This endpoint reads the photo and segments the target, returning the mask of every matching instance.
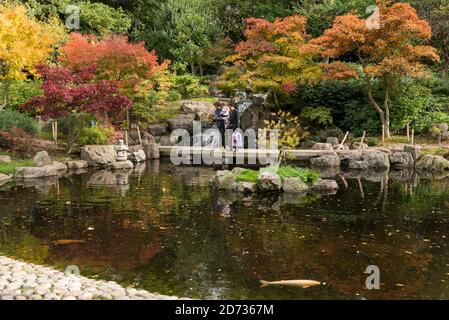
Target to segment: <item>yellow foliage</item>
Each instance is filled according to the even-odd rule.
[[[283,111],[281,110],[276,112],[271,113],[270,118],[265,121],[266,130],[269,132],[273,130],[278,130],[278,143],[279,147],[283,149],[288,148],[297,148],[306,137],[310,135],[307,129],[302,127],[299,117],[293,115],[289,112]]]
[[[40,22],[28,16],[25,7],[21,5],[17,6],[9,4],[2,4],[0,7],[0,80],[25,80],[28,73],[35,74],[34,66],[45,61],[53,50],[53,46],[57,44],[59,40],[63,38],[65,33],[63,28],[58,21],[52,19],[46,23]]]

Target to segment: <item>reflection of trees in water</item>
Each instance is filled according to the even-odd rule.
[[[1,194],[4,214],[0,215],[0,249],[40,263],[65,264],[77,264],[90,268],[106,277],[117,272],[125,283],[135,283],[150,290],[168,294],[215,298],[242,298],[246,297],[279,298],[321,297],[321,295],[352,297],[357,293],[368,298],[392,298],[419,297],[423,291],[432,297],[438,296],[430,287],[434,288],[446,271],[445,266],[436,263],[449,259],[444,251],[447,241],[441,237],[448,233],[446,215],[449,204],[447,196],[449,181],[445,180],[415,184],[411,194],[404,184],[391,179],[381,187],[382,179],[363,180],[363,195],[357,179],[347,177],[348,190],[342,187],[337,196],[307,196],[241,197],[234,194],[213,192],[205,182],[211,173],[209,169],[181,168],[160,164],[156,174],[153,167],[130,177],[130,190],[124,198],[115,187],[85,188],[84,176],[72,177],[72,182],[61,180],[58,193],[40,194],[32,189],[10,190]],[[308,278],[326,282],[329,286],[306,290],[257,289],[259,280],[301,279]],[[381,272],[382,291],[364,291],[365,268],[371,264],[379,265]],[[87,244],[56,246],[50,242],[59,239],[87,239]],[[399,175],[395,180],[409,180],[408,175]],[[388,194],[380,193],[387,188]]]

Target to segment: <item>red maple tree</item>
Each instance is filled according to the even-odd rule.
[[[93,81],[96,68],[95,66],[80,67],[77,71],[72,71],[62,66],[54,67],[46,65],[37,65],[37,70],[44,79],[42,86],[44,95],[32,98],[30,101],[22,106],[22,110],[33,110],[44,118],[55,118],[65,116],[74,112],[87,112],[97,115],[101,117],[105,115],[113,119],[119,119],[132,104],[128,97],[119,94],[119,85],[117,81],[105,80]]]

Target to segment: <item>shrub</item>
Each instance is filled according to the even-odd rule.
[[[32,98],[36,96],[40,96],[42,93],[39,82],[31,81],[12,81],[12,82],[9,88],[7,106],[14,110],[18,110],[20,106],[28,102]]]
[[[380,145],[380,140],[378,138],[372,137],[367,137],[364,139],[364,143],[368,145],[370,147],[374,147]],[[361,137],[352,139],[352,142],[361,142]]]
[[[322,107],[316,107],[318,108],[311,107],[307,107],[302,110],[301,115],[301,119],[308,125],[312,127],[314,126],[325,127],[326,127],[333,124],[333,119],[331,114],[331,110],[330,108]]]
[[[177,101],[183,98],[182,97],[181,93],[177,90],[170,90],[168,94],[167,100],[173,102],[173,101]]]
[[[439,128],[435,127],[430,127],[429,130],[429,136],[433,137],[431,138],[436,138],[441,134],[441,130]]]
[[[58,130],[63,136],[67,144],[67,152],[70,153],[72,149],[74,144],[78,142],[83,132],[84,128],[89,127],[91,121],[96,119],[92,115],[84,113],[79,114],[72,114],[68,116],[57,119],[58,123]]]
[[[27,133],[32,135],[37,133],[37,125],[35,120],[27,115],[17,111],[9,110],[2,110],[0,113],[0,131],[9,131],[14,128],[18,128],[22,129]]]
[[[34,151],[33,142],[32,136],[27,133],[24,129],[20,128],[13,128],[8,131],[0,131],[0,146],[1,146],[10,150],[18,153],[23,156],[27,156],[32,155]]]
[[[207,78],[196,77],[189,74],[185,74],[180,76],[172,75],[171,77],[171,81],[174,85],[174,89],[179,92],[184,99],[193,98],[203,96],[208,94]]]
[[[114,130],[111,128],[105,128],[98,127],[94,128],[83,128],[81,134],[81,135],[78,141],[80,145],[105,145],[110,143],[110,139],[113,134],[114,134]]]
[[[320,178],[320,174],[317,172],[313,170],[305,168],[302,168],[290,166],[283,166],[278,169],[278,173],[281,178],[290,178],[295,177],[300,178],[303,182],[308,183],[312,183],[316,182]]]
[[[309,134],[306,128],[302,127],[300,122],[299,117],[295,116],[288,112],[282,111],[271,113],[271,117],[264,121],[268,131],[273,130],[278,130],[279,138],[278,142],[280,147],[289,148],[297,148],[301,143]]]
[[[248,169],[243,171],[236,177],[236,181],[241,182],[248,182],[257,183],[259,173],[260,172]]]

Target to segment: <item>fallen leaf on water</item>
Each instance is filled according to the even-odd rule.
[[[84,240],[76,240],[60,239],[62,240],[57,240],[52,242],[53,244],[58,245],[65,245],[78,244],[82,244],[87,242]]]

